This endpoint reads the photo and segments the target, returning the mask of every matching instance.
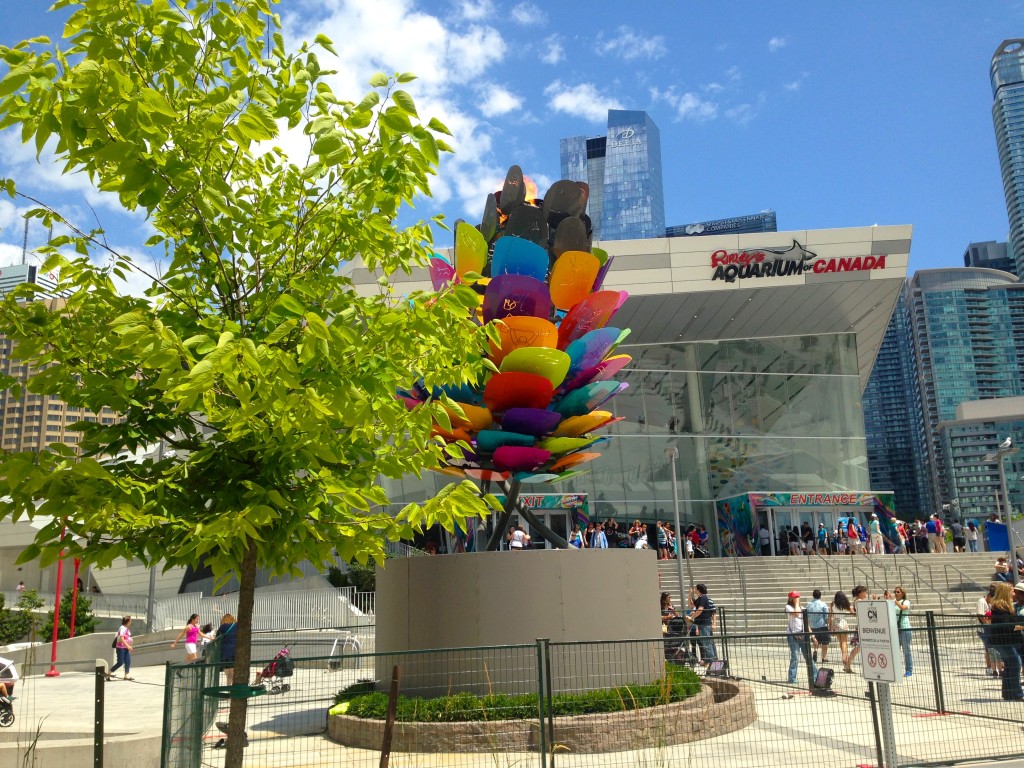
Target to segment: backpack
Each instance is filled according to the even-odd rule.
[[[115,648],[116,649],[119,636],[119,634],[115,634],[112,641],[111,646],[111,648]]]

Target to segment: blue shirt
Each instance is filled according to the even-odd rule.
[[[827,627],[827,622],[829,610],[828,606],[819,598],[809,603],[806,609],[809,623],[812,629],[821,629]]]

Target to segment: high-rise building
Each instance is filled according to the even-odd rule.
[[[13,289],[22,284],[31,284],[39,288],[34,294],[40,298],[49,298],[55,296],[56,284],[52,277],[41,272],[36,265],[22,264],[0,267],[0,298],[7,296]]]
[[[1002,41],[991,59],[990,78],[993,96],[992,114],[1009,221],[1009,245],[1017,264],[1016,274],[1024,274],[1024,39],[1011,39]]]
[[[1024,396],[1024,286],[1017,277],[1006,272],[974,268],[919,270],[907,283],[903,298],[908,314],[917,383],[925,428],[925,452],[931,488],[938,497],[936,503],[950,503],[954,497],[952,489],[948,488],[939,423],[956,419],[958,406],[967,401]]]
[[[1008,436],[1018,446],[1024,436],[1024,397],[1011,397],[961,403],[957,408],[955,419],[941,422],[939,428],[945,469],[950,487],[951,506],[963,516],[984,519],[992,513],[1003,518],[1007,505],[1003,497],[1003,481],[1010,507],[1015,511],[1021,509],[1024,497],[1024,453],[1016,450],[1001,454],[998,447]],[[1000,460],[1004,464],[1000,474]]]
[[[587,182],[590,188],[588,210],[596,240],[644,239],[665,237],[664,193],[663,189],[660,132],[648,113],[641,111],[609,110],[606,135],[597,137],[578,136],[562,139],[560,143],[561,178]]]
[[[1000,270],[1017,274],[1016,265],[1008,249],[1008,242],[986,241],[984,242],[971,242],[965,250],[963,257],[964,267],[976,267]]]
[[[87,409],[71,406],[56,397],[32,393],[23,388],[17,398],[11,389],[0,391],[0,423],[2,427],[1,450],[14,452],[37,451],[52,443],[62,443],[76,448],[81,435],[70,427],[77,422],[96,422],[111,424],[120,419],[108,408],[104,408],[102,413],[96,414]],[[46,301],[51,311],[60,311],[64,301],[56,296],[56,285],[52,277],[44,275],[33,265],[21,264],[0,268],[0,299],[22,284],[35,286],[34,299]],[[0,372],[23,382],[36,371],[15,357],[12,342],[0,333]]]
[[[868,460],[871,487],[891,489],[894,493],[896,508],[900,515],[913,516],[932,511],[934,505],[927,476],[922,410],[916,379],[909,315],[905,302],[899,300],[895,307],[862,397]]]

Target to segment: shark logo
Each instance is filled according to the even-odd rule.
[[[797,260],[805,262],[817,259],[817,254],[811,251],[794,239],[791,246],[787,248],[769,248],[761,249],[765,254],[770,254],[776,259],[780,259]]]

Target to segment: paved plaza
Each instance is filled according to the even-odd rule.
[[[656,746],[599,755],[557,754],[556,763],[562,766],[687,766],[710,760],[737,767],[822,765],[855,766],[877,765],[872,714],[861,675],[837,673],[834,684],[838,697],[812,697],[800,688],[784,684],[789,654],[779,640],[740,641],[737,637],[729,646],[732,669],[754,692],[758,720],[740,731],[682,746]],[[892,688],[899,765],[905,765],[962,760],[969,756],[979,761],[1024,751],[1024,704],[1000,700],[998,679],[984,677],[980,664],[971,668],[956,668],[952,661],[970,659],[959,646],[942,648],[947,710],[964,714],[934,715],[934,689],[923,646],[918,654],[920,673]],[[326,712],[335,691],[366,675],[366,670],[304,668],[299,662],[288,693],[261,696],[251,700],[248,721],[249,744],[245,764],[251,768],[319,768],[329,766],[377,766],[380,757],[377,751],[352,749],[333,743],[325,737]],[[22,681],[16,706],[17,721],[0,738],[27,743],[40,728],[45,743],[58,738],[83,739],[83,760],[90,759],[95,677],[89,671],[71,669],[57,678],[31,677]],[[161,666],[133,668],[134,681],[117,680],[105,686],[105,719],[107,741],[134,740],[132,768],[158,767],[165,671]],[[537,753],[481,753],[455,754],[392,754],[391,765],[397,768],[457,766],[503,767],[540,765]],[[215,747],[222,735],[212,726],[205,732],[202,765],[219,768],[225,752]],[[226,719],[227,707],[222,703],[216,719]],[[108,762],[107,768],[120,768],[120,762]]]

